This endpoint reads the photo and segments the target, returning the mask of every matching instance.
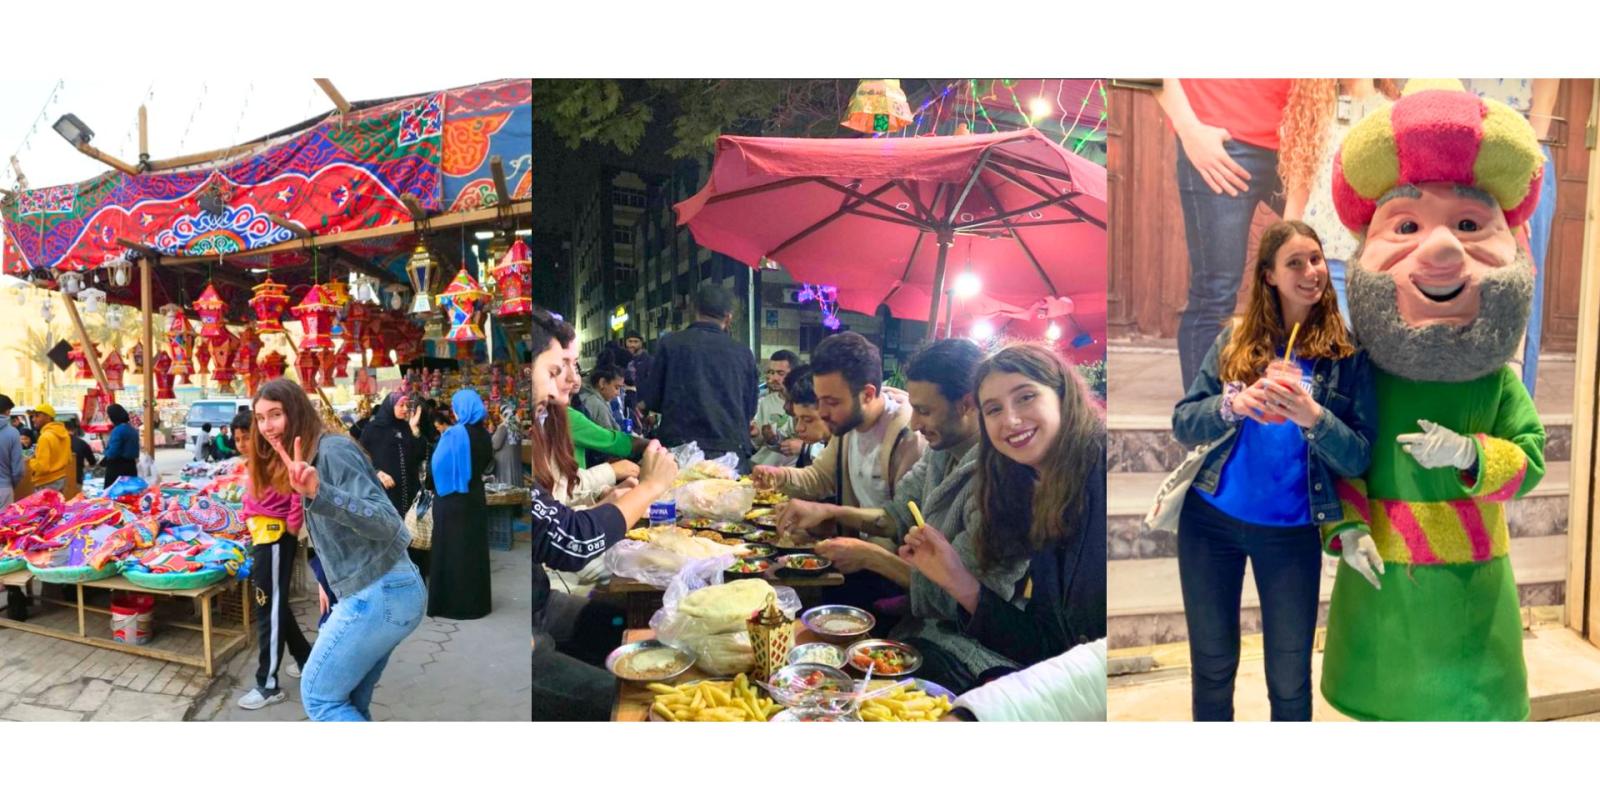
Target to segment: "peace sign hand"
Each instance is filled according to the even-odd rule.
[[[271,441],[272,445],[284,463],[292,489],[297,493],[311,499],[316,497],[319,485],[319,476],[315,467],[302,459],[302,440],[297,436],[294,441],[292,458],[282,447],[281,441]]]

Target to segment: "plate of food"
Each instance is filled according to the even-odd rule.
[[[780,712],[771,718],[770,722],[862,722],[862,718],[856,714],[847,713],[843,714],[834,713],[820,708],[791,708]]]
[[[800,645],[791,649],[787,657],[787,664],[799,664],[806,663],[819,664],[836,668],[842,668],[845,662],[844,650],[839,646],[824,642],[814,642]]]
[[[776,556],[776,548],[769,544],[747,542],[738,545],[735,554],[744,558],[770,558]]]
[[[846,605],[823,605],[808,609],[802,613],[800,620],[803,626],[824,641],[836,643],[845,643],[870,633],[876,621],[872,614],[862,609]]]
[[[688,517],[677,520],[677,525],[687,528],[696,529],[705,529],[716,530],[715,525],[719,523],[718,520],[702,517]]]
[[[863,701],[858,712],[863,721],[880,722],[904,722],[937,721],[950,711],[957,696],[937,683],[913,677],[911,686],[896,687],[887,693]],[[879,689],[892,683],[888,681],[881,682],[874,679],[869,691]]]
[[[748,557],[736,559],[731,566],[724,570],[724,581],[728,582],[742,579],[763,577],[765,573],[773,567],[774,561],[770,558]]]
[[[778,557],[777,562],[782,569],[801,575],[814,576],[823,574],[832,567],[832,560],[812,554],[788,554]]]
[[[753,502],[755,506],[774,506],[789,500],[789,496],[780,491],[772,489],[763,489],[756,492]]]
[[[743,672],[731,680],[706,680],[690,681],[674,686],[654,682],[647,687],[655,695],[647,718],[652,721],[691,722],[696,721],[763,722],[769,720],[781,711],[782,707],[764,694]]]
[[[746,536],[759,530],[758,526],[745,522],[713,521],[704,528],[722,534],[737,536]]]
[[[768,683],[768,687],[774,699],[787,707],[826,708],[837,708],[848,702],[848,697],[856,692],[856,684],[848,675],[838,668],[812,663],[800,663],[783,667],[776,672]]]
[[[772,529],[759,529],[743,536],[744,541],[755,543],[769,544],[777,540],[778,534],[776,530]]]
[[[695,663],[694,655],[657,640],[651,639],[624,645],[612,651],[604,663],[609,672],[624,680],[638,682],[659,682],[669,680],[683,674]]]
[[[804,532],[790,532],[779,535],[770,541],[782,553],[798,553],[814,550],[817,540]]]
[[[776,509],[769,507],[763,507],[754,509],[744,515],[745,521],[760,526],[770,528],[776,528],[777,524],[777,518]]]
[[[864,674],[870,665],[875,676],[894,677],[909,675],[921,665],[922,657],[914,647],[904,643],[883,639],[870,639],[857,642],[846,649],[846,663],[851,668]]]

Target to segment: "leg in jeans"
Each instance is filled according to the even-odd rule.
[[[387,574],[352,595],[340,599],[320,633],[302,677],[303,704],[312,721],[366,721],[372,693],[390,654],[420,623],[426,599],[419,574],[409,560],[403,560]]]
[[[1234,309],[1248,253],[1251,220],[1259,203],[1266,202],[1281,213],[1283,199],[1277,169],[1277,152],[1229,140],[1224,145],[1228,154],[1251,175],[1248,190],[1235,197],[1212,192],[1179,146],[1177,177],[1190,263],[1188,299],[1181,317],[1177,337],[1183,386],[1186,391],[1198,374],[1207,351]]]
[[[1350,327],[1350,319],[1347,295],[1346,277],[1347,263],[1338,259],[1327,259],[1326,263],[1328,270],[1330,282],[1335,290],[1338,307],[1347,329]]]
[[[1315,528],[1267,528],[1253,527],[1247,537],[1261,608],[1266,677],[1272,721],[1310,721],[1312,712],[1311,658],[1318,607],[1321,554],[1320,536]]]
[[[616,698],[616,679],[606,670],[584,663],[558,651],[554,639],[543,630],[536,630],[534,634],[532,662],[532,720],[537,721],[609,721]]]
[[[1545,170],[1541,183],[1541,194],[1533,214],[1528,221],[1531,252],[1536,268],[1534,291],[1531,314],[1526,334],[1522,378],[1530,397],[1535,394],[1538,363],[1542,333],[1542,321],[1549,241],[1551,236],[1557,189],[1557,178],[1548,145],[1544,145]]]
[[[1179,523],[1178,550],[1179,573],[1191,654],[1192,712],[1194,721],[1231,721],[1233,717],[1233,697],[1240,650],[1240,605],[1246,554],[1240,541],[1239,524],[1192,492],[1185,500]]]

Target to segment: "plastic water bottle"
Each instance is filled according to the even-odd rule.
[[[633,419],[624,419],[622,425],[623,432],[631,436],[634,432],[635,427]]]
[[[676,506],[675,499],[669,499],[653,502],[649,509],[650,524],[652,533],[670,531],[676,524]]]

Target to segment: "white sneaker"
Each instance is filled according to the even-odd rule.
[[[286,693],[281,690],[275,692],[265,697],[259,688],[254,688],[236,702],[239,707],[246,710],[257,710],[286,700]]]
[[[286,676],[297,679],[301,677],[302,673],[301,667],[298,663],[291,660],[291,662],[283,667],[283,671]]]

